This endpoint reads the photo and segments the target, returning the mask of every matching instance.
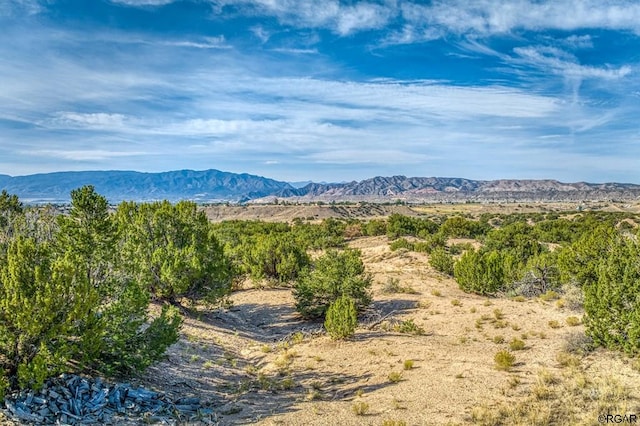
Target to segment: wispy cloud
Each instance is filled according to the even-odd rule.
[[[250,28],[251,33],[253,33],[257,38],[261,40],[262,43],[266,43],[270,38],[272,34],[269,30],[265,29],[264,26],[260,25],[255,25]]]
[[[146,152],[126,151],[98,150],[56,150],[50,149],[48,150],[39,150],[23,152],[23,154],[33,156],[39,156],[55,158],[74,161],[91,161],[104,160],[125,157],[132,157],[148,155]]]
[[[0,3],[0,18],[5,17],[5,18],[14,16],[19,15],[34,15],[40,13],[43,9],[38,0],[5,0]]]
[[[174,2],[177,0],[109,0],[113,3],[136,7],[153,6],[161,6],[169,4]]]
[[[342,35],[347,35],[356,31],[381,28],[387,24],[393,13],[390,8],[374,4],[362,2],[350,7],[344,7],[337,13],[335,27],[338,33]]]
[[[588,35],[571,35],[563,40],[564,44],[573,49],[589,49],[594,47],[593,40],[592,36]]]
[[[326,28],[342,36],[346,36],[359,31],[381,29],[398,13],[398,9],[390,2],[379,3],[362,1],[345,4],[336,0],[319,1],[311,0],[242,0],[238,1],[220,0],[211,0],[220,10],[227,5],[241,6],[252,9],[251,14],[259,13],[266,16],[272,16],[276,18],[283,24],[298,28]],[[258,34],[266,35],[258,29]]]
[[[319,53],[317,49],[311,49],[289,48],[284,48],[280,47],[282,48],[275,48],[271,49],[272,51],[281,53],[292,54],[317,54]]]
[[[523,61],[531,65],[568,77],[581,79],[588,78],[597,78],[611,80],[619,79],[629,75],[632,71],[631,67],[627,65],[616,67],[600,67],[588,66],[579,64],[577,58],[568,52],[549,46],[535,46],[533,47],[515,48],[514,51],[519,57]]]
[[[484,36],[508,33],[519,30],[561,30],[566,31],[595,28],[615,30],[626,30],[640,33],[640,4],[634,1],[624,0],[602,2],[597,0],[559,0],[551,2],[543,2],[527,0],[510,0],[506,1],[484,0],[471,2],[463,0],[451,0],[449,1],[435,1],[430,5],[408,2],[401,3],[402,16],[406,22],[405,30],[407,39],[412,33],[414,42],[422,40],[425,28],[436,27],[443,36],[451,33],[460,35],[469,34]],[[428,33],[431,38],[434,31]]]
[[[120,114],[98,113],[61,112],[55,115],[57,116],[51,121],[58,126],[66,128],[88,128],[113,130],[122,129],[128,119],[125,115]],[[38,123],[42,125],[46,123]]]
[[[164,44],[168,46],[184,47],[188,47],[204,49],[229,49],[233,47],[227,43],[224,36],[218,36],[216,37],[205,37],[200,41],[179,40],[170,41],[172,40],[163,41],[159,42],[159,41],[152,42],[146,41],[149,43],[157,43]]]

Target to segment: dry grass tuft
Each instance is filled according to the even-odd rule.
[[[494,357],[495,367],[498,370],[505,371],[509,371],[515,363],[516,357],[510,352],[506,350],[501,350],[496,353]]]

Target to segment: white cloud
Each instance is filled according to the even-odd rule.
[[[172,40],[159,41],[155,41],[147,42],[152,44],[154,43],[163,44],[169,46],[184,47],[188,47],[204,49],[229,49],[233,47],[227,43],[225,37],[222,35],[215,37],[205,37],[200,41],[178,40],[170,41]]]
[[[466,36],[487,37],[526,30],[539,32],[549,30],[574,31],[588,29],[603,29],[634,32],[640,35],[640,3],[629,0],[602,1],[598,0],[563,0],[547,1],[525,0],[437,0],[428,5],[420,2],[401,2],[398,7],[403,23],[402,29],[389,32],[383,39],[385,44],[405,44],[429,41],[446,37],[451,34]],[[566,39],[574,48],[591,48],[591,39],[587,36],[574,35]]]
[[[593,48],[593,38],[589,35],[583,35],[579,36],[575,35],[572,35],[563,40],[564,44],[573,49],[588,49]]]
[[[161,6],[169,4],[174,2],[178,0],[109,0],[113,3],[120,4],[128,6],[136,7],[153,6]]]
[[[127,118],[126,116],[121,114],[99,113],[88,113],[66,112],[62,112],[57,114],[53,121],[59,126],[72,127],[87,127],[101,129],[111,129],[122,128]]]
[[[48,157],[74,161],[98,161],[116,158],[127,157],[131,157],[147,155],[149,153],[132,151],[117,151],[97,149],[79,150],[61,150],[45,149],[43,150],[33,150],[20,152],[24,155]]]
[[[339,1],[331,0],[320,2],[313,0],[256,0],[243,2],[257,7],[262,11],[276,16],[278,19],[287,24],[298,26],[323,27],[332,23],[339,14],[341,10]],[[235,3],[232,0],[231,4]]]
[[[250,31],[264,43],[266,43],[270,38],[272,34],[271,32],[267,30],[261,25],[257,25],[250,28]]]
[[[382,28],[390,19],[392,12],[388,7],[367,3],[359,3],[354,6],[348,7],[342,7],[337,16],[336,28],[338,33],[342,35],[347,35],[355,31]]]
[[[479,116],[514,117],[541,117],[552,113],[558,108],[553,98],[529,94],[519,90],[500,87],[469,87],[438,84],[387,82],[345,82],[310,79],[261,79],[255,85],[254,90],[267,94],[284,96],[323,105],[344,105],[348,109],[356,109],[363,108],[374,117],[388,113],[399,114],[406,113],[410,117],[450,117],[467,118]]]
[[[310,49],[290,48],[273,48],[272,51],[281,53],[290,54],[317,54],[319,53],[317,49]]]
[[[38,0],[2,0],[0,3],[0,17],[11,17],[23,15],[35,15],[41,12],[43,9]]]
[[[579,79],[594,78],[609,80],[616,80],[628,76],[632,71],[632,67],[625,65],[618,67],[598,67],[583,65],[579,64],[576,57],[569,53],[557,48],[546,46],[536,46],[530,47],[515,48],[514,51],[519,57],[519,59],[531,65],[571,78]]]
[[[345,36],[358,31],[383,28],[398,11],[393,2],[386,2],[382,4],[361,1],[347,4],[337,0],[327,0],[321,1],[311,0],[210,0],[217,5],[219,10],[225,5],[243,5],[251,10],[248,14],[260,13],[264,15],[276,17],[281,23],[299,28],[327,28],[340,35]],[[253,29],[254,34],[264,41],[270,36],[262,27],[258,26]]]

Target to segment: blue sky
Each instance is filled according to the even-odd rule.
[[[567,181],[612,181],[640,183],[640,2],[620,0],[474,0],[424,1],[236,0],[0,0],[0,174],[18,175],[65,170],[137,170],[216,169],[257,174],[283,180],[343,181],[363,179],[377,175],[450,176],[478,179],[515,178],[551,178]]]

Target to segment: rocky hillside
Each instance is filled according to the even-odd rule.
[[[594,184],[581,182],[577,183],[564,183],[554,180],[502,180],[482,181],[459,178],[416,177],[394,176],[392,177],[379,177],[342,184],[310,184],[302,188],[283,190],[275,196],[289,198],[293,201],[310,201],[314,200],[329,201],[391,201],[398,199],[411,202],[430,201],[571,201],[590,200],[634,200],[640,198],[640,185],[614,183]]]

